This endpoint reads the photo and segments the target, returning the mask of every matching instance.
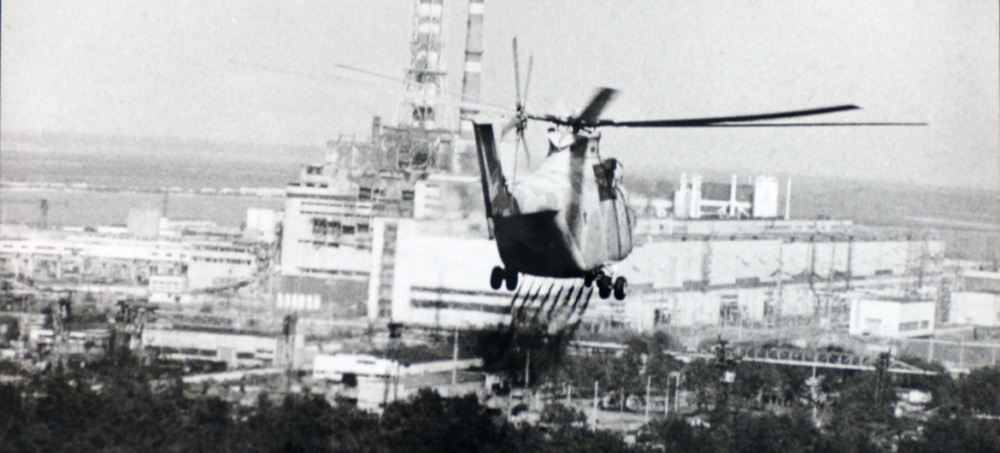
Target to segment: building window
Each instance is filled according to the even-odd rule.
[[[720,318],[724,325],[738,324],[741,320],[741,310],[735,295],[723,295],[720,305]]]
[[[899,327],[899,331],[902,332],[916,330],[920,329],[920,321],[914,321],[912,322],[900,323]]]
[[[654,326],[670,325],[671,317],[671,313],[669,312],[658,309],[654,310]]]
[[[313,227],[312,232],[315,235],[320,235],[325,234],[327,227],[327,223],[326,219],[322,218],[313,218],[312,223]]]

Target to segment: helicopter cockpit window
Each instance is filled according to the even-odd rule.
[[[598,193],[600,201],[612,199],[616,199],[616,192],[614,188],[615,171],[618,165],[616,159],[608,159],[594,166],[595,179],[598,186]]]

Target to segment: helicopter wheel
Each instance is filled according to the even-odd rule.
[[[590,273],[584,275],[584,283],[585,287],[591,287],[595,279],[595,275]]]
[[[615,299],[620,301],[624,299],[626,295],[627,285],[627,280],[623,277],[619,277],[614,280],[613,290]]]
[[[612,291],[612,281],[610,277],[606,276],[602,276],[597,280],[597,284],[599,292],[599,296],[603,299],[607,299],[611,295]]]
[[[490,284],[493,290],[499,290],[504,282],[505,277],[505,273],[502,267],[497,266],[493,268],[490,279]]]
[[[517,288],[518,282],[518,273],[508,268],[505,273],[505,278],[504,278],[506,285],[506,289],[512,291]]]

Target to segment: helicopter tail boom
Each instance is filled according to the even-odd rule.
[[[499,158],[492,124],[474,124],[474,130],[477,147],[477,155],[483,188],[484,202],[491,238],[493,237],[493,218],[500,215],[516,213],[517,209],[513,200],[508,191]]]

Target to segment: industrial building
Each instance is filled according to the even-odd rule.
[[[964,324],[986,327],[1000,327],[1000,273],[994,272],[972,271],[965,271],[959,276],[959,280],[956,290],[952,291],[951,296],[948,317],[949,323]]]
[[[679,184],[673,195],[673,213],[675,218],[684,219],[717,218],[740,219],[752,218],[757,219],[778,218],[778,203],[779,191],[777,179],[771,176],[759,176],[752,178],[748,184],[739,184],[737,176],[733,174],[731,184],[705,182],[701,174],[694,174],[689,177],[687,173],[682,173]],[[786,204],[786,213],[790,210]]]
[[[849,331],[850,335],[867,335],[892,338],[929,336],[933,334],[935,326],[936,305],[932,300],[880,297],[861,297],[851,301]]]
[[[235,285],[252,279],[259,268],[260,262],[252,245],[232,241],[191,238],[173,239],[145,239],[109,236],[93,233],[55,231],[5,229],[0,241],[0,258],[4,271],[19,279],[36,282],[113,283],[151,285],[151,290],[165,291],[174,295]]]
[[[441,395],[458,396],[473,394],[481,396],[485,394],[485,377],[483,373],[468,370],[482,367],[482,359],[445,360],[405,364],[398,361],[362,354],[317,354],[313,360],[312,368],[313,378],[318,381],[340,384],[339,395],[357,400],[357,407],[363,410],[379,412],[389,403],[410,398],[421,389],[434,389]]]
[[[645,330],[676,326],[711,325],[745,322],[769,322],[798,317],[821,317],[831,303],[846,316],[847,300],[835,294],[860,289],[934,289],[941,274],[939,262],[944,248],[940,241],[855,239],[849,236],[812,234],[811,238],[797,235],[702,237],[672,236],[638,244],[632,254],[617,267],[631,281],[632,293],[624,302],[593,301],[584,315],[584,323],[615,325]],[[373,273],[368,287],[368,318],[374,320],[382,319],[428,326],[478,326],[507,322],[514,307],[523,304],[518,293],[539,291],[565,296],[582,281],[526,278],[518,292],[494,291],[486,284],[491,267],[500,261],[495,245],[470,223],[462,231],[452,222],[433,222],[404,219],[377,221],[373,241]]]

